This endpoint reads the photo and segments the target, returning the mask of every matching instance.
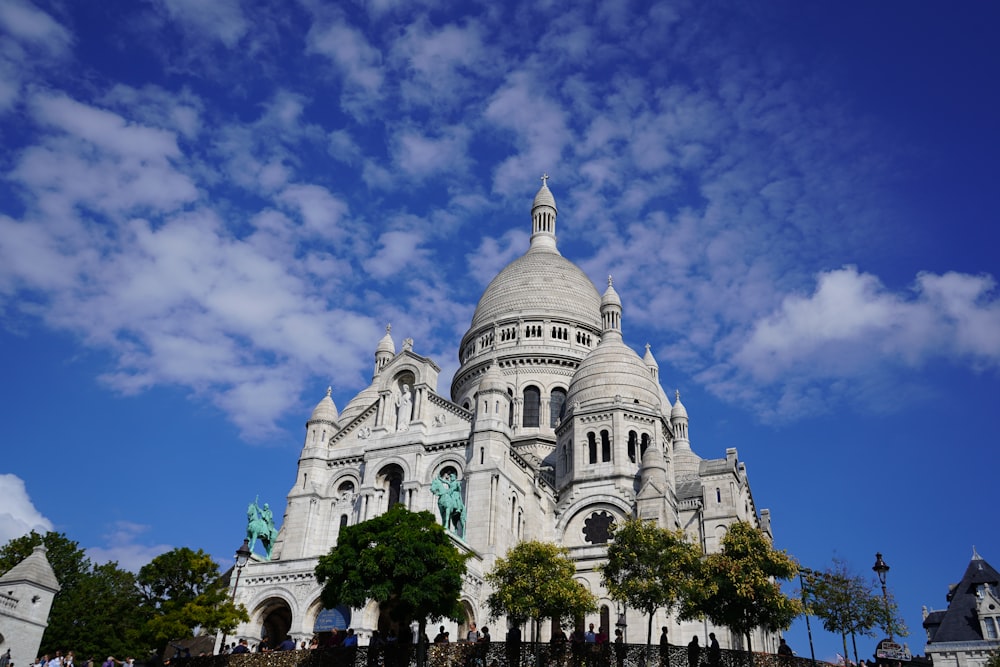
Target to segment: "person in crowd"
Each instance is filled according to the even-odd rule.
[[[232,649],[231,654],[245,654],[250,652],[248,645],[247,639],[240,639],[237,645]]]
[[[670,646],[668,638],[668,626],[661,626],[661,634],[659,640],[659,647],[660,663],[661,667],[669,667],[670,663],[670,658],[669,654],[670,650]]]
[[[688,667],[697,667],[699,663],[700,653],[700,647],[697,635],[695,635],[689,643],[687,647],[688,661]]]
[[[614,649],[617,667],[624,667],[624,663],[627,653],[627,647],[625,643],[622,629],[616,628],[615,632]]]
[[[714,632],[709,633],[710,642],[708,650],[708,661],[710,667],[720,667],[721,661],[721,651],[719,643]]]
[[[779,641],[779,646],[777,650],[777,654],[783,663],[788,663],[793,656],[793,652],[789,645],[787,644],[785,639],[781,638]]]
[[[445,630],[445,625],[439,626],[439,633],[435,636],[434,641],[435,644],[444,643],[448,643],[449,641],[448,634]]]

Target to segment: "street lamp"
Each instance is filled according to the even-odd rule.
[[[232,595],[232,599],[235,600],[236,589],[238,585],[241,572],[243,568],[249,561],[252,553],[250,548],[248,539],[244,539],[243,543],[237,550],[235,554],[235,563],[237,571],[237,576],[233,588]]]
[[[882,593],[885,606],[886,616],[886,627],[890,641],[894,641],[892,633],[892,622],[889,604],[887,596],[886,580],[886,576],[890,568],[884,561],[881,553],[876,552],[876,561],[872,568],[876,573],[881,584]]]
[[[231,602],[235,603],[236,590],[238,586],[239,581],[242,570],[250,560],[252,553],[250,548],[248,539],[244,539],[242,545],[236,550],[235,555],[236,578],[231,593]],[[227,635],[223,634],[220,650],[224,648],[226,643]]]
[[[619,607],[619,611],[618,618],[615,625],[618,629],[622,631],[622,638],[623,642],[627,642],[627,638],[626,634],[627,630],[627,623],[625,611],[624,607]]]

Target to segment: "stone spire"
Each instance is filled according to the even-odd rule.
[[[651,352],[651,345],[648,343],[645,344],[645,354],[643,358],[643,361],[650,370],[650,372],[654,380],[658,381],[658,364],[655,358]]]
[[[377,375],[379,371],[395,357],[395,349],[394,342],[391,335],[391,324],[387,324],[385,334],[379,342],[375,352],[375,365],[374,374]]]
[[[620,340],[622,336],[621,322],[622,308],[621,300],[613,285],[613,279],[611,275],[608,276],[608,286],[601,300],[601,311],[603,335],[606,339],[610,334]]]
[[[555,199],[547,185],[548,175],[543,173],[541,187],[536,194],[531,208],[532,220],[532,232],[529,251],[546,251],[557,252],[555,231],[557,212]]]

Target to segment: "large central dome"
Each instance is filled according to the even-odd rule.
[[[525,255],[511,262],[490,283],[479,302],[472,320],[470,332],[499,319],[536,317],[563,320],[600,330],[600,297],[594,285],[579,267],[561,256],[556,246],[555,227],[557,212],[556,202],[547,185],[547,176],[543,176],[543,183],[532,203],[532,234],[529,248]]]
[[[600,295],[592,282],[580,268],[560,254],[556,242],[555,230],[557,211],[555,199],[545,183],[547,175],[533,201],[530,246],[524,255],[511,262],[490,282],[478,303],[469,328],[463,337],[459,352],[460,366],[452,381],[452,400],[461,405],[472,404],[481,376],[493,364],[500,370],[510,391],[519,395],[529,387],[534,395],[543,390],[546,402],[550,391],[565,393],[572,372],[601,338]],[[550,420],[542,420],[532,427],[551,429]],[[536,415],[523,421],[539,421]]]
[[[493,321],[513,317],[536,317],[564,320],[600,329],[600,297],[594,285],[582,270],[553,249],[532,247],[526,254],[509,264],[492,280],[478,303],[470,328],[474,330]]]

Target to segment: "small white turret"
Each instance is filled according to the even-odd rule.
[[[381,369],[385,367],[396,355],[394,342],[391,336],[391,324],[387,324],[385,334],[379,342],[375,352],[375,362],[374,375],[377,375]]]

